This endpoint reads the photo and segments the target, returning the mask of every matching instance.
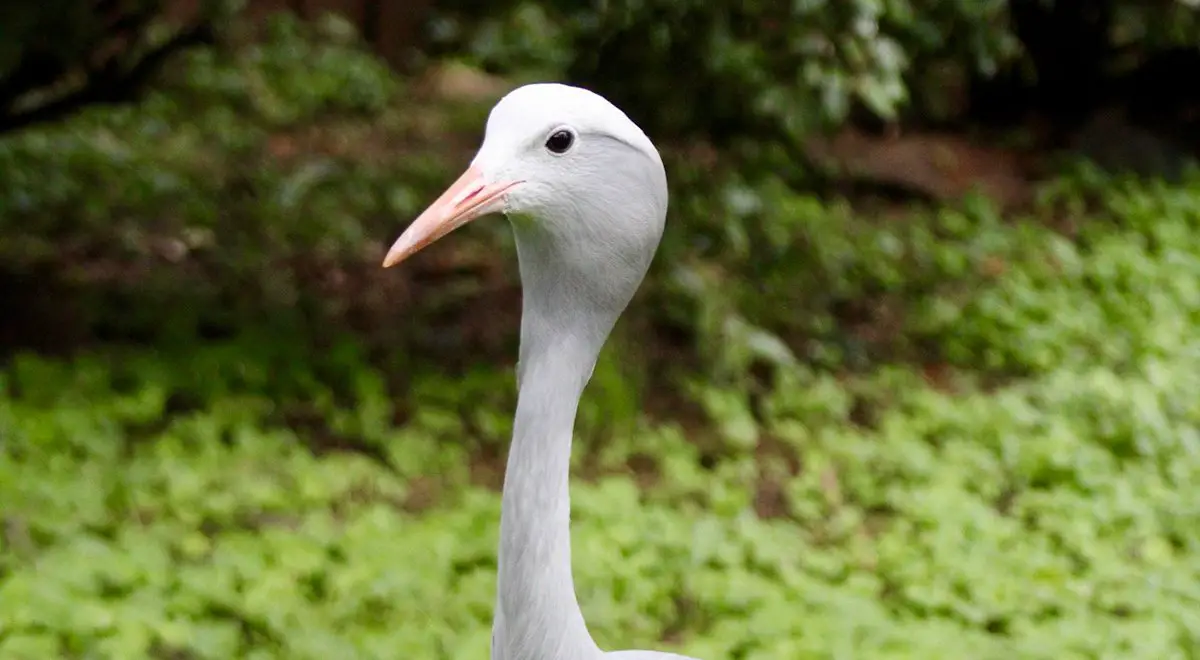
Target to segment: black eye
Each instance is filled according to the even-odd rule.
[[[567,130],[558,130],[549,137],[546,142],[546,148],[552,152],[558,154],[564,153],[572,146],[574,139],[573,133]]]

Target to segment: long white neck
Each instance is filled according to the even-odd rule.
[[[575,593],[571,564],[569,478],[573,424],[582,388],[594,359],[584,347],[568,341],[527,356],[521,363],[520,391],[502,499],[495,633],[504,648],[494,660],[590,659],[600,653],[587,630]]]
[[[571,561],[569,478],[573,427],[579,401],[603,344],[633,291],[594,290],[572,271],[562,245],[550,236],[524,230],[516,223],[523,289],[520,360],[518,366],[519,395],[502,499],[496,614],[493,627],[493,660],[590,660],[603,656],[587,629],[575,593]]]

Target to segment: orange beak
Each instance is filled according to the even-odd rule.
[[[520,181],[485,185],[481,171],[471,166],[406,229],[389,250],[383,262],[383,267],[387,268],[395,265],[458,228],[481,216],[502,210],[506,192],[520,183]]]

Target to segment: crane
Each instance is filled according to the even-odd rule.
[[[598,94],[581,88],[551,82],[521,86],[501,98],[489,114],[483,142],[466,171],[403,232],[388,252],[382,266],[390,268],[454,230],[482,216],[498,212],[507,215],[515,236],[523,294],[517,374],[519,391],[502,495],[496,602],[492,636],[491,660],[696,660],[654,651],[602,652],[588,631],[575,591],[571,564],[569,474],[573,428],[579,401],[605,341],[646,274],[662,236],[668,204],[668,187],[661,157],[650,139],[626,114]]]

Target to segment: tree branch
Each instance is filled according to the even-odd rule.
[[[30,109],[0,116],[0,134],[61,118],[91,104],[113,104],[135,100],[147,81],[157,72],[164,61],[177,52],[192,46],[212,43],[215,37],[212,24],[202,23],[183,30],[164,43],[144,54],[134,65],[124,68],[113,58],[100,68],[89,71],[83,86],[54,100]]]

